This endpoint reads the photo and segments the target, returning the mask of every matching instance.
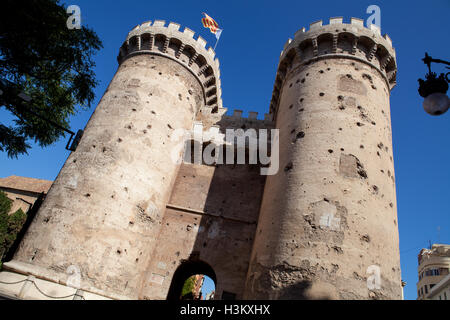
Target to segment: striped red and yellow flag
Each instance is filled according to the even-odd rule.
[[[210,29],[211,33],[216,34],[216,32],[220,29],[216,21],[208,15],[205,13],[203,13],[205,17],[203,18],[202,19],[203,26]]]

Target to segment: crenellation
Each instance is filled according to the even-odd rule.
[[[165,27],[165,22],[166,24],[165,20],[155,20],[153,24],[153,27]]]
[[[251,120],[257,120],[258,112],[250,111],[249,114],[248,119]]]
[[[321,20],[314,22],[309,25],[309,30],[312,31],[319,29],[320,29],[321,26],[322,28],[323,21]]]
[[[386,41],[390,48],[392,48],[392,41],[384,36],[381,38],[381,30],[377,26],[372,24],[371,26],[366,28],[364,25],[364,20],[357,18],[351,18],[349,24],[343,22],[343,17],[335,17],[329,19],[329,25],[324,25],[322,20],[320,20],[310,24],[309,29],[303,28],[299,29],[294,35],[294,41],[301,41],[307,38],[317,31],[338,32],[338,33],[347,32],[351,32],[356,34],[364,30],[367,35],[371,34],[373,36],[374,34],[380,38]]]
[[[205,41],[204,38],[200,36],[198,36],[197,41],[198,45],[204,48],[205,48],[207,41],[206,43],[206,39]]]
[[[167,28],[172,31],[179,31],[179,28],[182,26],[179,24],[174,22],[170,22]]]
[[[392,41],[388,34],[384,34],[386,35],[383,35],[383,38],[388,42],[391,47],[392,47]]]
[[[371,24],[370,26],[370,30],[377,34],[377,35],[381,36],[381,29],[376,25],[375,24]]]
[[[238,119],[242,118],[243,111],[242,110],[234,109],[233,116],[234,119]]]
[[[228,108],[218,108],[217,112],[213,113],[211,109],[206,107],[201,109],[196,118],[197,123],[201,123],[203,127],[203,131],[206,132],[213,127],[219,127],[221,133],[225,133],[227,129],[243,129],[244,131],[248,129],[253,129],[257,130],[262,129],[273,129],[274,127],[273,119],[271,114],[265,114],[264,120],[257,119],[258,112],[250,111],[248,113],[248,118],[243,117],[243,111],[235,108],[232,115],[226,115]]]
[[[139,53],[152,54],[157,53],[166,57],[173,59],[190,70],[196,76],[203,87],[204,99],[214,112],[222,106],[219,61],[215,56],[214,50],[210,47],[206,49],[206,41],[200,36],[194,38],[195,32],[186,27],[180,32],[180,25],[174,22],[169,22],[166,28],[165,20],[156,20],[152,23],[143,24],[133,30],[128,34],[126,43],[119,50],[118,60],[120,64],[133,55]],[[215,98],[207,97],[206,92],[210,91],[212,85],[215,87],[217,93]],[[204,73],[210,67],[213,72],[205,76]]]
[[[257,112],[250,111],[248,117],[246,118],[242,116],[243,111],[235,109],[233,115],[229,116],[224,114],[220,117],[215,117],[215,124],[219,125],[221,129],[221,132],[225,133],[226,129],[243,129],[244,131],[248,129],[253,129],[257,130],[262,129],[274,129],[274,123],[271,117],[268,113],[263,120],[257,119]],[[214,123],[209,121],[205,121],[205,123]]]
[[[190,29],[186,27],[185,26],[183,33],[185,35],[188,37],[193,39],[194,38],[195,32]]]
[[[343,17],[332,17],[331,19],[330,17],[329,23],[330,25],[335,24],[342,24],[343,22]]]
[[[266,123],[270,123],[273,122],[273,114],[269,113],[265,113],[267,114],[264,114],[264,120]]]
[[[219,124],[212,124],[202,121],[195,121],[192,130],[186,134],[186,141],[195,141],[204,147],[213,142],[216,146],[225,145],[230,145],[230,141],[226,139],[227,129],[243,130],[254,137],[256,142],[258,143],[260,129],[269,129],[273,128],[273,124],[262,120],[252,120],[241,118],[238,122],[234,118],[225,116]],[[193,160],[188,160],[188,164]],[[268,141],[268,145],[270,146],[270,141]]]
[[[221,82],[219,78],[219,82],[218,80],[216,88],[217,89],[216,92],[217,97],[220,99],[218,105],[219,108],[222,108],[222,101],[221,99],[222,95],[222,91],[220,87],[221,86]]]
[[[305,27],[302,28],[296,31],[294,35],[294,39],[298,38],[303,36],[306,31]],[[280,52],[283,53],[283,52],[284,51]],[[285,50],[284,48],[283,50]]]
[[[283,50],[285,50],[289,45],[292,41],[293,40],[289,38],[285,43],[283,47]]]
[[[279,89],[295,63],[296,69],[301,65],[307,65],[316,59],[335,58],[343,58],[352,57],[353,60],[365,62],[379,72],[382,76],[388,88],[391,89],[396,85],[395,72],[391,71],[396,68],[396,64],[395,59],[391,59],[387,64],[383,63],[391,56],[395,58],[395,51],[392,45],[391,39],[387,36],[382,37],[380,33],[380,29],[375,26],[366,28],[362,19],[355,18],[351,18],[350,24],[340,22],[344,20],[340,17],[335,18],[331,18],[329,25],[323,25],[321,20],[311,24],[308,32],[303,28],[296,32],[293,40],[286,43],[280,57],[279,67],[277,73],[271,105],[271,112],[277,112],[277,107],[279,96]],[[298,58],[293,60],[292,52]]]
[[[215,56],[215,52],[212,47],[209,47],[207,51],[211,58],[212,59],[214,59]]]
[[[358,27],[363,28],[364,26],[364,20],[360,19],[361,18],[356,18],[352,17],[350,21],[350,24]]]

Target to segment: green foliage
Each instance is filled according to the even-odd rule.
[[[0,191],[0,216],[4,213],[8,213],[11,209],[12,201],[8,198],[4,192]]]
[[[43,115],[64,127],[68,127],[68,119],[78,111],[76,105],[86,108],[90,106],[94,99],[93,89],[97,84],[93,71],[94,63],[91,57],[102,47],[102,43],[94,31],[84,26],[79,29],[68,30],[66,23],[69,16],[59,0],[3,0],[1,4],[0,17],[0,79],[6,79],[19,86],[13,89],[23,91],[32,99],[32,103],[18,103],[16,95],[2,94],[0,102],[0,107],[4,107],[15,116],[14,126],[7,126],[0,123],[0,151],[5,151],[10,158],[26,153],[29,147],[28,140],[33,140],[42,147],[50,145],[59,139],[65,133],[46,122],[25,111],[29,109]]]
[[[183,286],[181,296],[183,297],[187,296],[192,293],[193,290],[195,285],[195,276],[192,276],[186,280]]]
[[[0,191],[0,257],[2,258],[14,242],[24,223],[26,219],[26,214],[20,209],[10,215],[8,215],[11,207],[12,201],[8,198],[4,192]]]

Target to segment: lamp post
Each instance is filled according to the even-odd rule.
[[[431,63],[440,63],[450,65],[450,62],[438,59],[434,59],[425,52],[425,58],[422,59],[427,66],[429,71],[425,76],[426,80],[419,79],[419,88],[418,90],[420,95],[425,98],[423,103],[423,107],[426,112],[431,115],[441,115],[449,109],[450,105],[450,98],[446,94],[449,87],[448,83],[450,82],[449,77],[450,72],[440,74],[438,77],[436,73],[431,71]]]

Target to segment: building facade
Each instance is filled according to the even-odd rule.
[[[281,54],[269,111],[262,120],[252,111],[246,119],[238,109],[230,117],[222,105],[219,61],[201,36],[194,38],[194,32],[177,24],[157,20],[135,26],[118,52],[119,68],[87,125],[77,150],[70,155],[15,255],[0,275],[0,281],[12,283],[21,278],[25,284],[37,283],[59,297],[93,299],[177,299],[184,281],[195,273],[207,275],[216,282],[215,299],[402,299],[389,96],[396,80],[396,58],[390,37],[382,35],[376,26],[364,27],[362,20],[353,18],[345,24],[342,18],[332,18],[327,26],[320,21],[300,30],[285,45]],[[246,134],[252,128],[261,142],[264,130],[269,131],[272,146],[279,147],[278,169],[274,175],[261,175],[267,164],[224,164],[216,159],[224,149],[231,159],[240,147],[222,137],[230,129]],[[193,157],[212,148],[215,161],[189,161],[183,154],[184,140],[193,142]],[[0,290],[21,298],[41,298],[36,290],[0,285]],[[188,138],[180,141],[180,132],[188,132]],[[270,167],[276,166],[273,151]],[[251,154],[249,143],[243,151]]]
[[[0,191],[5,192],[7,196],[12,202],[10,213],[15,212],[20,209],[25,213],[32,207],[41,194],[46,194],[52,185],[53,181],[37,179],[25,177],[13,176],[4,178],[0,178]]]
[[[435,244],[429,249],[422,249],[418,256],[418,279],[417,286],[418,300],[425,300],[429,299],[438,300],[450,300],[449,290],[450,290],[449,278],[450,270],[450,245],[440,244]]]
[[[202,288],[204,281],[204,275],[195,275],[194,285],[193,292],[193,296],[195,300],[202,300],[203,297]]]
[[[442,280],[431,289],[430,292],[427,297],[428,300],[450,300],[450,274],[446,276],[442,279]]]

